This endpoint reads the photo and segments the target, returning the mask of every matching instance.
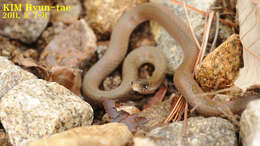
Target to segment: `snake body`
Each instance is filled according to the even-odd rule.
[[[205,115],[218,115],[222,114],[221,107],[228,107],[232,112],[237,113],[241,112],[245,107],[249,101],[258,98],[255,96],[251,96],[247,98],[243,98],[225,103],[215,103],[207,97],[201,97],[196,95],[203,93],[203,91],[194,79],[192,73],[199,52],[193,39],[188,26],[167,7],[156,3],[147,3],[138,6],[125,13],[119,20],[113,30],[108,50],[102,58],[85,74],[83,82],[83,93],[89,98],[100,103],[106,99],[122,99],[128,95],[132,88],[130,83],[137,79],[137,70],[139,66],[145,62],[151,63],[155,66],[155,70],[149,82],[156,82],[160,83],[166,68],[166,63],[160,53],[154,49],[136,49],[140,52],[132,55],[132,57],[127,57],[130,60],[125,61],[123,67],[123,81],[119,87],[110,91],[103,91],[99,89],[100,84],[105,77],[109,75],[112,71],[116,69],[124,58],[127,52],[129,37],[136,26],[145,21],[152,20],[157,22],[166,29],[169,34],[178,42],[182,48],[184,53],[184,57],[183,61],[174,74],[174,81],[175,85],[185,98],[188,103],[192,106],[196,106],[197,111]],[[154,51],[157,56],[150,57],[149,54]],[[147,58],[139,60],[137,58]],[[157,71],[157,67],[161,67]]]

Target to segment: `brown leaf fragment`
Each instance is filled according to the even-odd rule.
[[[153,97],[151,98],[150,99],[146,105],[144,105],[143,109],[149,108],[150,107],[155,104],[162,102],[163,98],[164,98],[167,91],[168,86],[167,88],[167,86],[163,84]]]
[[[0,129],[0,146],[11,146],[11,145],[8,138],[8,134],[2,129]]]
[[[130,115],[130,114],[122,110],[121,111],[117,111],[115,101],[113,100],[105,100],[103,103],[105,110],[109,115],[112,119],[111,122],[118,122],[123,123],[128,126],[129,130],[132,132],[136,132],[138,128],[144,128],[143,123],[144,125],[145,120],[146,119],[142,117],[137,115],[137,114]]]
[[[32,49],[28,49],[28,50],[19,53],[12,59],[14,63],[19,65],[23,68],[27,70],[35,75],[39,78],[43,79],[47,79],[49,77],[49,73],[47,69],[43,66],[37,64],[36,60],[38,57],[38,52],[36,50]]]
[[[24,67],[27,68],[33,67],[37,67],[38,65],[33,59],[29,58],[25,58],[22,56],[21,56],[18,58],[17,59],[15,63],[19,64],[19,65]]]
[[[143,117],[146,119],[144,126],[149,129],[157,126],[163,123],[170,113],[171,111],[172,106],[171,104],[171,100],[167,100],[160,103],[156,104],[155,104],[150,107],[146,109],[145,109],[139,113],[137,113],[138,116]]]
[[[258,25],[260,25],[260,1],[256,6],[256,16],[257,18],[256,17]]]
[[[81,85],[81,77],[82,73],[81,70],[77,69],[73,69],[65,66],[55,66],[51,68],[50,73],[51,71],[49,79],[46,80],[51,81],[53,81],[58,83],[62,85],[68,89],[70,90],[77,95],[81,95],[80,91]]]
[[[116,108],[115,101],[113,100],[105,100],[103,103],[104,108],[107,113],[109,114],[112,119],[115,119],[119,114]]]
[[[255,4],[256,4],[260,3],[260,0],[250,0]]]
[[[236,81],[235,80],[235,85],[244,91],[253,87],[258,86],[260,85],[260,73],[259,75],[260,69],[260,53],[259,49],[260,43],[260,29],[259,12],[260,6],[259,0],[238,0],[237,3],[237,10],[239,18],[240,32],[240,37],[243,47],[243,55],[244,67],[240,69],[240,71]]]

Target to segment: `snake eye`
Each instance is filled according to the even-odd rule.
[[[149,84],[148,83],[144,83],[143,86],[143,87],[146,91],[149,87]]]

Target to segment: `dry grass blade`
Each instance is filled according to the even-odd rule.
[[[203,15],[206,15],[206,12],[200,10],[191,6],[187,5],[185,6],[190,9]],[[184,2],[182,2],[175,0],[170,0],[173,2],[184,7]]]
[[[202,44],[200,48],[200,51],[194,67],[194,71],[196,67],[200,62],[201,62],[205,53],[207,45],[209,34],[210,29],[212,21],[214,16],[214,12],[212,12],[209,15],[209,17],[206,21],[205,25],[204,26],[204,30]]]
[[[214,39],[211,47],[210,52],[212,52],[216,47],[216,42],[218,37],[219,31],[219,12],[216,12],[216,27]]]
[[[182,96],[177,96],[178,99],[177,100],[174,104],[173,108],[170,113],[169,115],[164,122],[165,123],[170,123],[168,122],[172,121],[176,122],[180,115],[180,113],[183,113],[185,104],[185,100],[183,96],[181,95]]]
[[[184,3],[184,7],[186,18],[190,28],[193,38],[195,41],[198,48],[200,48],[201,47],[199,42],[196,36],[193,28],[191,23],[189,15],[187,9],[185,1]]]
[[[205,25],[206,29],[204,30],[203,39],[200,51],[201,51],[200,53],[199,60],[201,61],[199,61],[200,63],[205,55],[207,45],[209,36],[209,34],[212,22],[214,16],[214,12],[213,11],[209,13],[209,17],[208,20]]]
[[[237,92],[241,90],[240,89],[236,87],[231,87],[229,88],[221,89],[217,91],[209,92],[200,94],[196,94],[197,97],[202,97],[209,98],[206,96],[216,95],[224,92],[233,91]],[[199,105],[197,105],[193,107],[190,111],[190,113],[193,113]],[[212,101],[211,99],[212,103],[214,103],[213,99]]]
[[[207,13],[198,9],[188,5],[185,6],[190,9],[191,9],[191,10],[201,14],[202,15],[206,16],[207,14]],[[236,27],[236,24],[225,20],[224,19],[220,19],[220,23],[221,22],[224,24],[228,25],[232,27]],[[173,2],[179,5],[184,6],[184,3],[176,0],[170,0]],[[215,17],[214,18],[215,20]]]
[[[260,55],[258,55],[246,47],[243,48],[248,52],[248,53],[252,55],[258,59],[260,59]]]
[[[189,103],[185,102],[185,108],[184,121],[184,136],[188,135],[187,134],[187,128],[188,124],[187,126],[188,122],[187,124],[188,112],[188,104]]]
[[[216,91],[199,94],[197,94],[195,95],[199,97],[203,96],[207,96],[219,94],[224,92],[233,91],[238,92],[241,90],[239,88],[235,87],[231,87],[229,88],[221,89]]]

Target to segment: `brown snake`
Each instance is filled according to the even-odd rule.
[[[199,51],[193,39],[190,31],[188,27],[180,18],[173,14],[171,10],[167,7],[156,3],[147,3],[138,6],[125,13],[119,20],[119,21],[115,26],[113,30],[108,50],[102,58],[85,74],[83,82],[83,93],[89,98],[97,102],[101,102],[107,99],[122,99],[127,96],[132,89],[131,82],[137,80],[138,68],[144,63],[150,62],[155,66],[155,70],[150,80],[144,80],[146,86],[159,86],[154,84],[157,82],[160,84],[165,72],[166,66],[164,59],[156,49],[140,48],[138,53],[134,53],[131,57],[127,56],[123,66],[123,79],[121,85],[116,89],[109,91],[102,91],[99,87],[101,83],[112,71],[116,69],[124,58],[127,52],[129,39],[130,35],[137,25],[148,20],[152,20],[157,22],[166,29],[169,34],[180,44],[184,52],[184,57],[183,62],[174,74],[174,81],[175,85],[191,106],[197,106],[196,110],[200,113],[206,115],[218,115],[222,114],[222,108],[229,108],[234,113],[238,113],[242,111],[249,101],[258,98],[257,96],[249,96],[225,103],[219,103],[213,102],[210,98],[197,96],[199,94],[204,93],[193,77],[193,68]],[[155,56],[150,54],[155,54]],[[137,62],[142,61],[144,62]]]

